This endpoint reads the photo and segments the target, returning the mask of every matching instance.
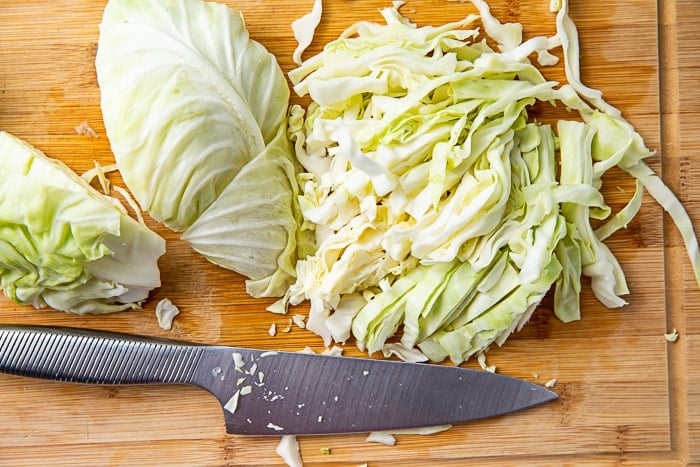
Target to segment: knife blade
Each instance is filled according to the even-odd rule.
[[[78,383],[110,385],[137,384],[189,384],[205,389],[215,396],[223,408],[226,431],[233,434],[263,435],[321,434],[367,432],[452,424],[501,415],[545,403],[557,398],[556,393],[530,382],[484,371],[430,364],[261,350],[225,346],[205,345],[111,332],[43,326],[0,326],[0,373]]]

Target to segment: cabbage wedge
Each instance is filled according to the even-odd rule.
[[[19,303],[41,308],[48,306],[57,310],[80,314],[91,313],[107,313],[136,308],[147,298],[150,290],[160,286],[160,273],[157,262],[165,252],[165,241],[158,235],[126,214],[119,202],[99,193],[59,161],[51,159],[27,143],[5,132],[0,132],[0,287],[6,296]]]
[[[101,107],[106,130],[117,164],[125,182],[144,211],[173,230],[186,232],[184,237],[198,251],[213,262],[243,274],[256,283],[249,284],[248,290],[255,295],[282,295],[294,272],[293,264],[296,258],[297,208],[295,194],[293,155],[289,146],[279,140],[286,135],[289,87],[276,59],[259,43],[251,39],[240,15],[223,4],[193,0],[110,0],[104,9],[95,64],[101,93]],[[260,204],[249,204],[254,199],[262,200]]]

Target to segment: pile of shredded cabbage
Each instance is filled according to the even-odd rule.
[[[564,0],[557,12],[555,37],[536,37],[523,42],[520,23],[500,24],[482,0],[472,0],[480,14],[437,27],[418,27],[399,13],[400,3],[380,11],[386,23],[358,22],[289,74],[297,94],[313,100],[308,109],[292,107],[288,130],[304,172],[298,176],[304,227],[315,232],[316,251],[296,264],[296,281],[271,311],[284,311],[287,305],[311,301],[307,328],[323,337],[327,345],[354,337],[358,346],[370,353],[381,351],[414,361],[451,359],[456,365],[504,340],[526,323],[542,298],[554,288],[554,312],[563,322],[580,319],[581,275],[588,276],[595,296],[607,307],[623,307],[628,291],[623,270],[604,240],[631,220],[640,208],[643,186],[670,212],[685,239],[696,276],[700,278],[700,257],[691,222],[679,201],[642,160],[653,154],[619,111],[605,102],[601,93],[580,83],[577,32]],[[600,190],[604,173],[615,165],[637,178],[637,189],[626,207],[613,215]],[[555,127],[531,121],[527,111],[538,101],[563,104],[572,111],[572,120],[560,120]],[[568,84],[549,82],[528,58],[536,54],[540,66],[558,62],[550,50],[562,47]],[[478,18],[497,48],[489,46],[476,26]],[[594,231],[591,220],[606,221]]]

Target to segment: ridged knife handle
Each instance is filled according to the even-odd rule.
[[[0,326],[0,372],[17,375],[69,382],[111,385],[157,383],[190,383],[206,347],[137,337],[107,332],[54,327],[32,326]]]

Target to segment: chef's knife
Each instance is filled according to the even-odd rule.
[[[544,403],[557,398],[555,393],[533,383],[484,371],[427,364],[285,352],[275,352],[223,346],[203,345],[99,331],[37,326],[0,326],[0,372],[70,382],[111,385],[155,383],[196,385],[212,393],[224,408],[226,428],[229,433],[259,435],[352,433],[451,424],[500,415]]]

